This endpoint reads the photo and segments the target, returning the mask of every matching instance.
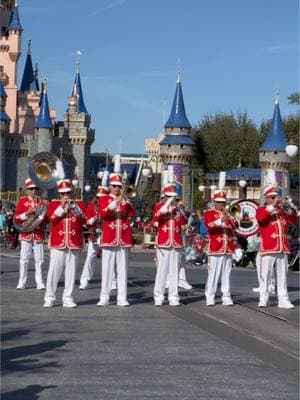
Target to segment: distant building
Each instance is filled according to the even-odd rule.
[[[192,205],[192,179],[191,162],[193,154],[193,148],[195,144],[190,135],[191,127],[186,115],[182,91],[180,75],[178,73],[176,85],[176,90],[170,115],[164,127],[164,133],[160,134],[157,139],[146,139],[146,150],[148,154],[150,164],[154,172],[161,173],[163,169],[169,165],[173,165],[176,179],[178,183],[178,192],[184,203],[187,209],[191,209]]]
[[[31,39],[29,42],[25,65],[20,87],[17,86],[18,63],[21,53],[21,41],[23,29],[20,22],[18,7],[13,0],[4,2],[1,6],[0,47],[0,127],[1,131],[0,144],[1,167],[0,184],[1,198],[8,192],[16,192],[23,187],[28,171],[28,158],[41,151],[51,152],[64,160],[68,177],[73,177],[75,171],[77,171],[81,191],[90,176],[90,155],[91,145],[94,140],[94,130],[90,128],[90,115],[85,106],[82,90],[78,63],[71,97],[69,98],[67,110],[64,114],[64,121],[56,121],[56,111],[49,109],[46,79],[40,87],[37,66],[33,68],[31,52]]]

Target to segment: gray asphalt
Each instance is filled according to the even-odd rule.
[[[268,308],[261,310],[257,308],[257,294],[252,292],[252,287],[257,285],[255,270],[234,268],[232,274],[232,293],[235,303],[234,307],[221,306],[219,298],[216,307],[206,307],[204,301],[205,267],[188,266],[188,276],[194,288],[190,291],[180,290],[182,307],[164,306],[160,308],[153,307],[152,296],[155,271],[152,252],[135,250],[130,257],[128,294],[131,307],[122,308],[115,305],[116,295],[112,295],[112,305],[105,308],[96,308],[100,287],[100,263],[90,289],[84,291],[74,290],[74,298],[78,305],[77,309],[65,309],[61,307],[62,281],[59,286],[57,294],[57,306],[52,309],[43,309],[43,292],[35,290],[33,282],[33,263],[30,264],[28,290],[16,291],[18,272],[18,251],[3,250],[1,258],[2,375],[1,396],[2,400],[71,399],[167,399],[258,399],[299,399],[298,375],[299,325],[299,273],[289,272],[288,280],[291,299],[296,306],[295,310],[279,310],[276,305],[276,296],[272,297]],[[45,258],[44,273],[46,277],[49,258]],[[81,266],[84,259],[84,253],[81,258]]]

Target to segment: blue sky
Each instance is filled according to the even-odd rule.
[[[120,151],[143,153],[145,138],[157,136],[163,129],[164,108],[167,118],[170,111],[175,90],[177,69],[180,69],[186,110],[190,123],[195,126],[205,113],[246,111],[256,123],[272,117],[276,87],[279,89],[281,113],[285,116],[295,111],[295,106],[288,105],[287,96],[299,88],[299,21],[298,0],[88,0],[84,2],[76,0],[20,0],[19,5],[20,18],[23,28],[23,53],[19,63],[19,83],[22,77],[28,38],[32,38],[32,59],[39,64],[41,78],[48,76],[48,93],[50,106],[57,110],[58,119],[62,119],[72,87],[75,71],[76,51],[81,49],[80,63],[81,77],[86,107],[92,116],[92,126],[96,131],[92,151],[109,151],[114,154]]]

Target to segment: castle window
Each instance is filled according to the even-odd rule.
[[[185,145],[180,145],[180,148],[183,148],[184,146]]]
[[[172,145],[168,144],[168,148],[172,147],[170,146]]]

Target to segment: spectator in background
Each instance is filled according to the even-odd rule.
[[[198,234],[202,237],[207,237],[208,233],[204,220],[203,213],[201,210],[197,210],[197,215],[199,220],[198,227]]]
[[[0,202],[0,231],[4,231],[5,230],[6,222],[6,216],[3,210],[3,205],[1,199]]]
[[[15,209],[13,209],[7,214],[6,229],[7,237],[11,244],[11,249],[16,249],[18,245],[18,241],[19,233],[15,228],[13,223],[15,211]]]

